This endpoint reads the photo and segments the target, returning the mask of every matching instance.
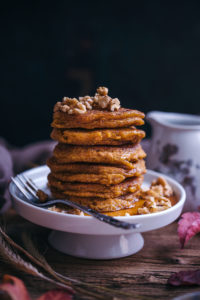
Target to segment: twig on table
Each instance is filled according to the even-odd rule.
[[[0,235],[0,253],[1,257],[5,259],[5,261],[6,261],[18,269],[36,277],[38,277],[56,285],[59,287],[66,289],[71,293],[74,293],[73,289],[71,287],[56,281],[48,277],[42,273],[33,265],[25,260],[15,251],[12,248],[8,242],[2,238],[2,235]]]

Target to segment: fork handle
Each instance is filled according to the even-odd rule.
[[[77,208],[86,213],[92,216],[100,221],[107,223],[110,225],[120,228],[125,229],[137,229],[141,226],[140,225],[139,223],[130,223],[119,220],[110,216],[105,215],[98,212],[97,211],[90,208],[88,208],[77,203],[73,202],[69,200],[64,200],[58,199],[60,200],[52,200],[48,201],[45,203],[37,204],[36,202],[32,202],[32,204],[33,204],[40,207],[45,207],[60,203],[63,204],[68,205],[74,208]]]

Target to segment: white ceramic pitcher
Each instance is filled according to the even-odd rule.
[[[147,168],[159,171],[172,177],[181,183],[184,187],[186,191],[187,197],[184,211],[189,211],[200,210],[200,116],[184,114],[153,111],[147,114],[146,118],[152,126],[152,136],[151,143],[147,159]]]

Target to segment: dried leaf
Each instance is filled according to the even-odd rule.
[[[176,273],[172,274],[168,281],[168,284],[175,286],[190,285],[200,285],[200,270],[197,270],[193,271],[183,271]]]
[[[200,213],[198,212],[187,212],[189,213],[185,213],[181,216],[181,220],[178,223],[178,233],[180,241],[181,247],[182,248],[184,248],[185,244],[195,235],[200,232]]]
[[[58,290],[57,289],[49,291],[38,298],[37,300],[71,300],[72,298],[72,296],[70,294],[63,290]]]
[[[5,292],[9,295],[12,300],[31,300],[31,299],[27,290],[23,282],[19,279],[13,276],[8,275],[4,275],[3,278],[3,282],[4,283],[0,284],[0,291],[4,291]]]
[[[27,290],[22,280],[19,279],[13,276],[8,275],[4,275],[3,278],[3,282],[0,286],[0,291],[3,291],[7,293],[11,299],[12,300],[31,300],[31,299]],[[65,290],[54,289],[47,292],[38,298],[37,300],[72,300],[72,296]]]
[[[72,288],[67,285],[60,282],[54,280],[40,272],[35,266],[21,257],[11,246],[7,241],[3,239],[2,235],[0,233],[0,256],[6,261],[12,265],[17,269],[25,272],[31,275],[38,277],[54,284],[64,289],[66,289],[70,292],[73,293],[73,292]]]

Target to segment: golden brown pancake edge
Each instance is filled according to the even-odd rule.
[[[128,128],[106,129],[85,130],[81,129],[61,129],[53,128],[51,135],[51,138],[60,142],[61,143],[76,145],[117,145],[132,144],[136,144],[140,142],[145,136],[145,132],[134,127]]]

